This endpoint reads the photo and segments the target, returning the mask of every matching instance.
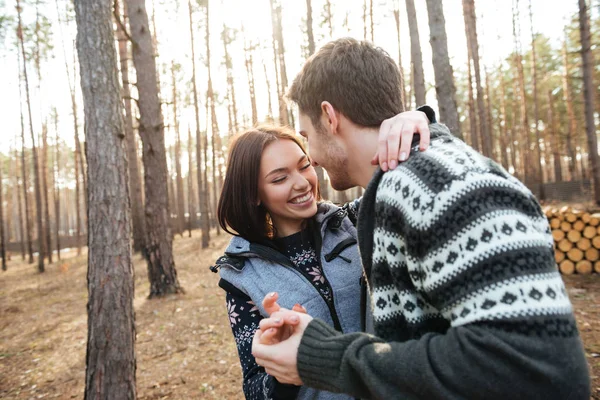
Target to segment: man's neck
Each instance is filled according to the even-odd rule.
[[[368,185],[377,167],[371,165],[371,161],[378,149],[378,141],[379,129],[375,128],[361,127],[354,125],[352,134],[348,136],[348,164],[350,176],[355,183],[364,188]],[[382,156],[387,157],[387,154]]]

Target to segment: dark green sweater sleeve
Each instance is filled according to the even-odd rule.
[[[570,332],[558,332],[556,337],[547,337],[542,340],[538,337],[506,332],[506,325],[496,331],[493,322],[475,323],[450,329],[444,334],[427,333],[418,340],[387,343],[379,338],[363,333],[341,334],[316,318],[308,325],[301,342],[297,359],[300,376],[305,385],[334,392],[341,392],[365,399],[527,399],[586,400],[590,398],[590,382],[586,362],[580,358],[583,353],[581,340],[577,334],[566,337]]]

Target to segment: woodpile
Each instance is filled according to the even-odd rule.
[[[600,213],[592,214],[566,206],[559,209],[550,207],[544,208],[544,213],[548,219],[555,245],[555,259],[561,273],[567,275],[576,273],[583,274],[600,273]]]

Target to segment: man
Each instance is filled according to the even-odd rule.
[[[363,333],[342,334],[306,314],[280,309],[263,321],[252,345],[257,362],[282,383],[301,384],[363,398],[457,399],[468,398],[503,399],[590,399],[590,381],[585,357],[568,296],[555,265],[552,240],[547,222],[531,191],[500,167],[452,136],[444,125],[430,124],[431,142],[426,153],[413,148],[411,156],[396,168],[385,173],[370,165],[370,156],[376,151],[379,124],[402,110],[399,73],[393,59],[370,44],[344,38],[327,44],[308,60],[290,88],[288,97],[299,106],[300,131],[308,140],[312,161],[327,170],[333,187],[339,191],[358,185],[366,188],[359,210],[358,229],[360,252],[370,292],[373,320],[366,320],[366,329],[375,335]],[[273,312],[277,305],[267,297],[264,304]]]

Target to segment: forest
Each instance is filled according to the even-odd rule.
[[[307,58],[331,39],[348,36],[373,42],[397,61],[403,80],[402,94],[406,111],[430,104],[451,133],[499,164],[532,191],[543,206],[556,244],[555,257],[571,297],[593,378],[592,396],[600,397],[600,162],[597,137],[600,113],[600,3],[596,0],[253,0],[0,0],[0,106],[3,122],[0,141],[0,399],[49,398],[241,398],[241,374],[222,292],[209,268],[222,253],[229,238],[217,221],[217,207],[226,169],[229,144],[234,135],[260,123],[274,123],[297,128],[298,110],[285,99],[288,88]],[[324,169],[316,168],[323,198],[340,204],[362,196],[362,188],[334,191]],[[118,310],[118,318],[100,318],[104,309]],[[110,332],[120,339],[106,350]],[[127,384],[111,384],[120,375]]]

